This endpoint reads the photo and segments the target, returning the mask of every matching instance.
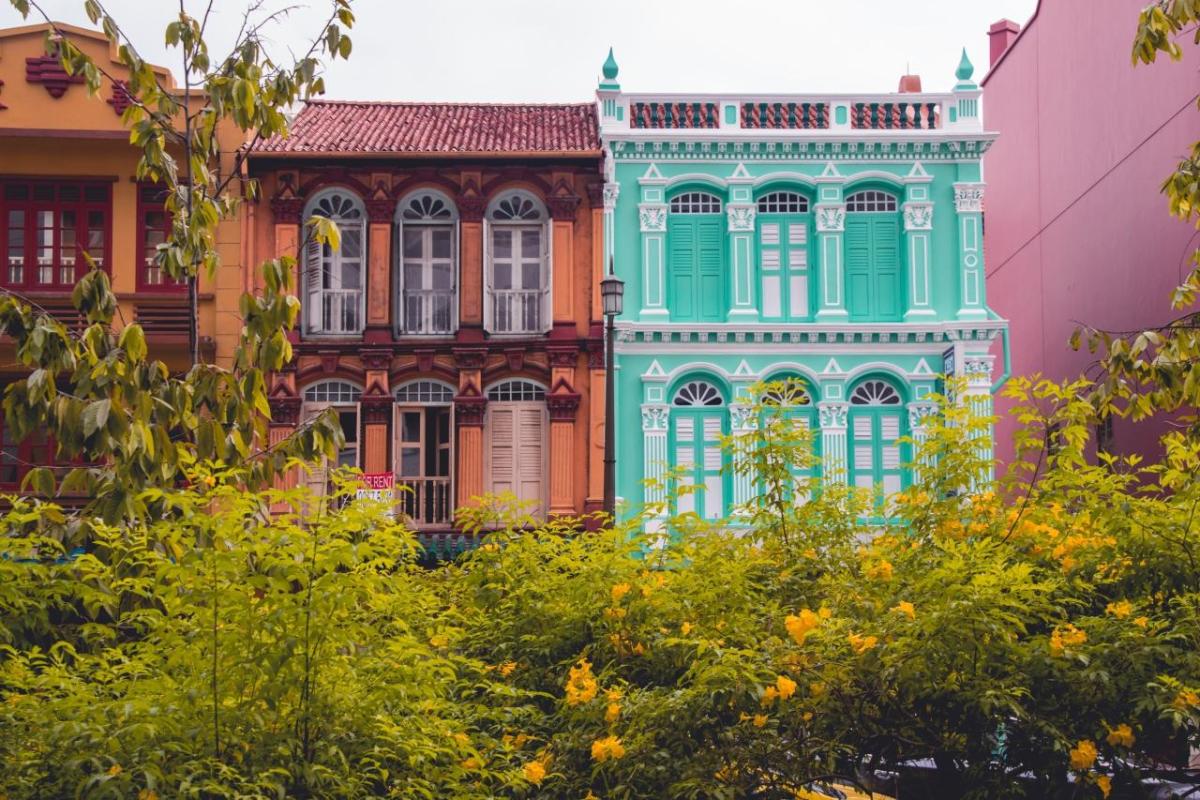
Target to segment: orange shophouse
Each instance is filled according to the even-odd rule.
[[[129,145],[129,133],[120,120],[128,101],[119,81],[125,73],[102,33],[59,23],[56,27],[118,83],[104,77],[98,96],[89,96],[81,78],[66,75],[55,56],[47,53],[49,24],[0,29],[0,258],[0,291],[16,293],[70,324],[79,322],[70,301],[73,286],[88,268],[84,253],[109,274],[121,308],[115,324],[134,319],[144,327],[152,357],[164,360],[172,369],[188,369],[191,318],[188,312],[186,286],[168,279],[154,264],[155,247],[170,233],[159,188],[135,180],[139,151]],[[237,308],[244,281],[240,220],[226,223],[219,233],[220,270],[200,280],[198,331],[204,357],[220,361],[230,358],[240,325]],[[0,492],[16,490],[31,466],[53,465],[57,458],[52,441],[30,437],[18,443],[0,429]],[[11,343],[0,342],[0,392],[8,381],[26,374],[15,366]],[[223,138],[222,170],[233,168],[233,156],[242,142],[236,133]],[[175,86],[168,70],[155,68],[164,87]]]
[[[342,420],[347,443],[338,460],[369,473],[393,473],[399,486],[402,510],[429,541],[448,541],[454,509],[485,493],[512,493],[538,515],[575,515],[601,507],[604,378],[598,285],[601,276],[602,160],[593,105],[515,105],[322,102],[308,102],[294,120],[289,138],[258,142],[251,149],[250,176],[261,180],[260,202],[248,209],[253,263],[277,255],[297,256],[301,316],[291,368],[275,377],[271,390],[275,440],[323,409],[334,408]],[[334,219],[341,232],[339,249],[315,244],[303,224],[315,215]],[[318,470],[308,478],[319,490],[327,478]]]

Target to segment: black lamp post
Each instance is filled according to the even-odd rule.
[[[609,273],[600,283],[603,311],[606,320],[605,337],[606,354],[605,397],[604,489],[603,510],[615,520],[615,384],[614,325],[615,317],[622,314],[624,282],[613,274],[613,263],[610,256]]]

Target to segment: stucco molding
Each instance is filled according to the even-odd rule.
[[[620,192],[620,183],[605,183],[603,189],[603,206],[605,211],[611,211],[615,208]]]
[[[820,428],[824,431],[835,430],[843,431],[847,428],[849,407],[849,403],[842,401],[821,401],[817,403]]]
[[[641,203],[639,207],[639,221],[641,233],[664,233],[666,229],[668,208],[666,204],[658,203]]]
[[[642,428],[644,432],[666,431],[668,427],[669,415],[669,407],[664,404],[643,404],[641,408]]]
[[[826,204],[822,203],[815,206],[816,218],[816,229],[818,233],[840,233],[844,231],[846,211],[846,204]]]
[[[729,232],[752,232],[755,227],[756,208],[753,204],[745,203],[729,203],[726,207]]]
[[[926,427],[929,421],[936,413],[938,408],[936,403],[932,401],[915,401],[908,403],[907,408],[910,428],[914,431],[919,431]]]
[[[906,231],[931,231],[933,227],[933,217],[934,207],[932,202],[910,202],[903,203],[904,222]]]
[[[983,212],[984,192],[984,183],[954,183],[954,194],[956,213],[979,213]]]

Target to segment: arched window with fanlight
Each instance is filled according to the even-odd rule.
[[[820,475],[820,438],[813,392],[809,383],[796,374],[784,373],[772,377],[764,383],[761,399],[764,418],[760,421],[769,435],[773,425],[789,426],[794,435],[780,440],[791,443],[797,447],[806,446],[808,452],[781,450],[780,455],[787,460],[787,466],[794,478],[797,492],[807,497]]]
[[[853,486],[880,491],[877,502],[881,505],[886,498],[903,489],[908,480],[904,465],[908,460],[901,439],[907,435],[905,404],[899,388],[889,379],[873,376],[860,381],[852,387],[850,394],[849,426],[851,439],[850,478]]]
[[[847,196],[844,238],[846,295],[847,310],[852,321],[873,322],[901,321],[903,313],[903,281],[901,251],[901,221],[897,196],[884,191],[871,189],[858,191]]]
[[[398,498],[401,510],[414,524],[422,527],[451,525],[454,505],[453,482],[453,428],[452,424],[454,389],[448,384],[432,380],[417,380],[403,384],[395,390],[396,410],[393,453],[396,481],[401,490]]]
[[[545,512],[547,485],[547,423],[546,390],[544,386],[526,379],[509,379],[492,385],[486,391],[487,404],[485,418],[485,474],[489,476],[488,490],[495,493],[510,493],[538,514]]]
[[[359,333],[363,330],[365,313],[365,283],[366,267],[365,236],[366,214],[361,198],[339,187],[318,192],[306,205],[305,218],[324,217],[336,223],[339,230],[339,245],[336,249],[327,243],[321,244],[307,230],[303,264],[304,328],[306,333],[318,335],[346,335]]]
[[[448,196],[436,190],[421,190],[403,197],[396,208],[398,301],[397,325],[401,334],[452,334],[457,324],[457,209]]]
[[[729,500],[728,475],[724,468],[727,456],[723,440],[729,429],[728,412],[725,397],[715,384],[702,378],[686,380],[674,392],[671,402],[670,452],[672,465],[678,477],[675,489],[677,513],[693,512],[705,519],[719,519],[727,514]]]
[[[756,224],[758,231],[758,244],[761,308],[762,319],[769,321],[804,320],[810,318],[813,283],[810,279],[810,210],[808,198],[796,191],[777,190],[761,195],[756,202]]]
[[[301,416],[303,421],[309,421],[329,409],[336,414],[345,441],[334,459],[327,458],[312,467],[306,479],[310,488],[315,494],[322,495],[328,491],[330,474],[333,469],[339,467],[360,467],[360,411],[361,387],[344,380],[330,379],[311,384],[302,390],[302,402]]]
[[[527,191],[512,190],[499,195],[489,204],[485,217],[487,225],[487,254],[485,270],[485,326],[490,332],[500,334],[534,334],[548,331],[551,321],[550,294],[551,265],[549,217],[542,201]]]
[[[668,306],[672,320],[718,322],[724,321],[726,316],[725,239],[726,224],[722,214],[722,200],[714,193],[703,191],[687,191],[670,198],[667,231],[668,271]]]

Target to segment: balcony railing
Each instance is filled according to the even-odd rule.
[[[935,129],[941,127],[940,109],[938,103],[926,102],[858,102],[853,105],[851,115],[852,127],[856,129],[886,130],[907,129]]]
[[[777,102],[746,102],[741,104],[740,124],[742,128],[753,129],[828,129],[830,121],[828,104],[823,102]]]
[[[403,316],[402,331],[407,334],[446,334],[453,333],[453,312],[455,297],[454,291],[438,290],[405,290],[402,294]]]
[[[543,317],[544,291],[540,290],[491,290],[492,308],[491,330],[497,333],[540,333],[545,330]]]
[[[453,521],[454,500],[452,492],[451,479],[447,477],[421,478],[403,478],[397,477],[398,511],[406,517],[416,526],[449,526]]]
[[[310,332],[324,334],[350,334],[359,333],[362,329],[363,316],[362,312],[363,294],[360,289],[324,289],[318,295],[320,306],[320,317],[318,325],[310,323]]]

